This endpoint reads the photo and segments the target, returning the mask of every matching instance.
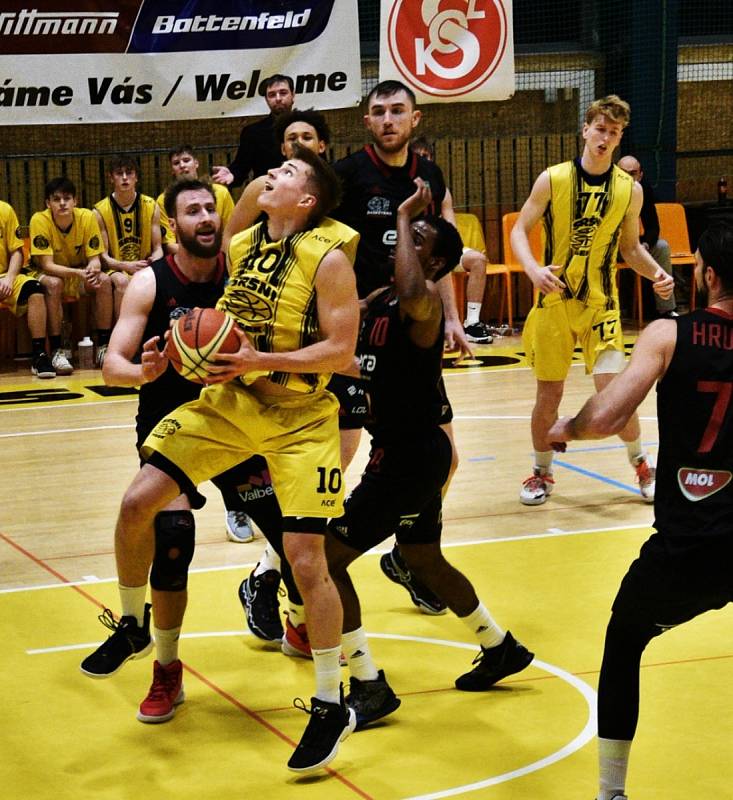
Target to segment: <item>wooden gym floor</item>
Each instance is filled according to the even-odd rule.
[[[3,456],[0,513],[0,633],[3,643],[4,701],[0,709],[1,795],[13,800],[57,798],[291,798],[475,798],[479,800],[592,800],[596,791],[595,689],[609,607],[622,575],[649,533],[654,512],[640,500],[619,440],[576,444],[556,460],[556,491],[545,506],[521,507],[516,496],[530,466],[529,416],[534,399],[534,380],[522,361],[520,340],[509,337],[480,349],[476,363],[445,369],[461,463],[445,503],[444,536],[449,559],[470,577],[497,620],[537,654],[533,666],[484,694],[463,694],[452,688],[455,677],[468,669],[477,649],[463,625],[450,615],[427,618],[411,606],[406,592],[383,578],[374,552],[353,567],[374,655],[402,700],[401,709],[382,723],[345,740],[330,773],[298,780],[284,766],[307,720],[292,704],[293,697],[309,698],[313,684],[311,663],[265,649],[247,631],[235,590],[257,559],[263,543],[235,544],[225,540],[221,499],[211,485],[203,487],[210,500],[198,517],[198,535],[182,646],[187,699],[171,722],[153,727],[136,722],[135,712],[150,683],[152,659],[132,662],[109,681],[91,681],[79,672],[78,663],[105,635],[95,617],[105,604],[118,611],[112,533],[119,498],[137,469],[133,430],[136,396],[107,394],[97,370],[48,381],[30,378],[27,365],[7,365],[0,375],[0,434]],[[733,662],[729,608],[669,632],[652,642],[643,660],[641,717],[627,785],[631,800],[731,797],[731,669]],[[592,387],[579,365],[571,370],[563,412],[575,412]],[[653,394],[641,408],[643,440],[656,453],[656,421]],[[347,478],[352,486],[366,457],[364,441]]]

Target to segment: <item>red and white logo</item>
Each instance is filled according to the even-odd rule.
[[[395,0],[390,13],[387,33],[389,50],[393,61],[406,83],[430,95],[446,97],[464,95],[479,87],[490,78],[499,65],[505,52],[509,34],[506,8],[502,0]]]
[[[686,468],[678,469],[678,484],[684,496],[692,502],[697,502],[714,494],[727,486],[733,476],[728,470],[710,470]]]

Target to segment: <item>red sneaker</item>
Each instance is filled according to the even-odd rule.
[[[286,611],[286,621],[285,632],[282,638],[281,649],[284,654],[294,657],[312,658],[312,654],[305,623],[302,623],[296,627],[292,625]],[[339,658],[339,665],[343,667],[347,665],[347,661],[343,651]]]
[[[154,672],[153,681],[147,696],[141,703],[137,717],[141,722],[150,723],[160,723],[171,719],[175,713],[175,707],[186,699],[182,683],[182,664],[179,659],[164,667],[156,660],[154,664]]]
[[[296,627],[291,624],[289,617],[286,616],[286,624],[281,647],[283,653],[289,656],[308,658],[312,658],[311,648],[309,642],[306,626],[303,622]]]

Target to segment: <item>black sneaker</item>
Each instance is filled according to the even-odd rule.
[[[488,344],[493,342],[493,337],[490,328],[483,323],[479,322],[464,326],[464,332],[469,342],[474,343]]]
[[[527,667],[534,658],[534,654],[521,644],[507,631],[504,639],[501,644],[491,648],[481,648],[481,652],[474,660],[475,668],[456,679],[455,684],[456,688],[463,691],[484,691],[506,676],[519,672]]]
[[[150,617],[151,605],[146,603],[145,606],[143,627],[139,627],[134,616],[124,616],[117,622],[111,610],[106,607],[99,617],[100,622],[114,632],[96,650],[82,661],[80,668],[85,675],[97,679],[106,678],[115,674],[128,660],[141,658],[150,653],[153,647],[153,641],[150,635]]]
[[[404,561],[396,545],[391,552],[383,555],[380,559],[380,566],[384,574],[392,581],[404,587],[409,593],[413,603],[424,613],[432,615],[441,615],[447,612],[447,606],[444,602],[413,575]]]
[[[56,377],[56,372],[50,358],[45,352],[41,352],[41,353],[33,357],[31,368],[32,374],[42,379],[50,379]]]
[[[379,670],[377,678],[372,680],[360,680],[352,676],[350,680],[350,694],[346,698],[347,705],[353,709],[356,715],[356,723],[355,730],[361,730],[372,722],[382,718],[396,710],[401,704],[401,700],[396,696],[386,680],[383,670]]]
[[[295,751],[289,760],[287,765],[290,770],[301,773],[308,773],[326,766],[336,757],[339,745],[355,728],[356,724],[355,712],[345,704],[342,684],[340,690],[340,703],[329,703],[315,697],[311,697],[311,709],[307,708],[304,702],[298,697],[294,702],[295,707],[307,713],[310,717],[308,724]]]
[[[279,610],[278,592],[280,583],[280,573],[276,570],[268,570],[255,577],[254,572],[241,582],[238,592],[239,599],[244,609],[248,626],[252,633],[260,639],[280,645],[284,632]]]

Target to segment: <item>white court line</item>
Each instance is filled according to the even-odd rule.
[[[133,424],[120,424],[118,425],[107,425],[91,426],[79,428],[74,428],[52,429],[39,431],[11,433],[5,434],[0,434],[0,439],[33,436],[52,435],[85,432],[90,432],[106,430],[131,429],[136,426]]]
[[[454,542],[441,542],[441,549],[476,546],[497,543],[508,543],[526,540],[552,538],[609,532],[615,531],[651,528],[651,521],[647,521],[591,529],[569,530],[564,530],[557,528],[550,528],[545,532],[487,539],[482,539]],[[59,589],[73,587],[91,587],[97,584],[103,584],[117,582],[117,577],[110,578],[94,578],[93,580],[7,588],[0,589],[0,595],[21,592],[51,589]],[[248,563],[189,569],[189,574],[203,574],[214,572],[251,569],[256,565],[253,561]],[[371,548],[365,555],[379,555],[390,552],[393,546]]]
[[[127,398],[122,398],[114,400],[106,400],[82,402],[77,399],[62,404],[54,405],[47,405],[40,403],[23,407],[13,407],[0,402],[0,413],[9,412],[38,411],[44,411],[52,409],[73,409],[77,410],[82,406],[87,407],[92,406],[116,404],[123,403],[138,402],[138,396]]]
[[[79,581],[41,585],[37,585],[30,587],[17,587],[0,589],[0,594],[16,593],[26,591],[37,590],[56,589],[74,587],[81,587],[88,588],[98,584],[117,583],[117,577],[105,578],[89,577],[91,578]],[[257,562],[249,562],[244,564],[226,565],[213,567],[199,568],[192,568],[188,570],[188,574],[204,573],[237,570],[251,569],[255,567]]]

